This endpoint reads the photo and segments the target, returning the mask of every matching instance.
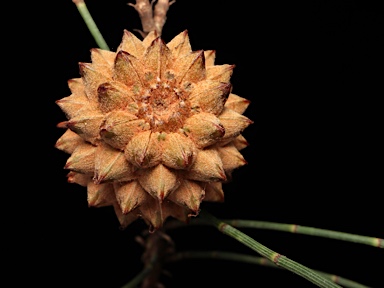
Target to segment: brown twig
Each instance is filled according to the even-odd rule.
[[[145,35],[154,30],[154,26],[153,13],[152,6],[149,2],[148,0],[136,0],[136,4],[129,3],[127,4],[135,8],[139,15],[141,20],[143,31]]]
[[[160,230],[158,230],[151,234],[144,232],[142,237],[137,237],[137,241],[146,249],[142,256],[142,260],[148,272],[141,284],[141,288],[163,287],[159,282],[160,273],[164,273],[163,266],[165,259],[175,253],[174,244],[171,238],[165,233]]]
[[[166,21],[166,15],[170,5],[172,5],[176,0],[171,1],[167,0],[158,0],[153,10],[153,4],[155,0],[150,1],[148,0],[136,0],[136,4],[129,3],[127,4],[135,8],[139,15],[141,20],[142,26],[143,31],[137,30],[144,38],[148,33],[152,31],[156,31],[158,35],[161,35],[163,27]]]
[[[161,35],[161,32],[165,23],[167,18],[166,15],[170,5],[172,5],[175,1],[175,0],[170,2],[167,0],[158,0],[157,4],[155,5],[154,12],[154,22],[156,31]]]

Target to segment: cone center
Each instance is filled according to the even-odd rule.
[[[182,127],[184,120],[189,117],[190,104],[183,91],[180,91],[178,88],[166,81],[161,83],[160,81],[149,88],[144,96],[139,108],[139,117],[145,119],[150,124],[153,131],[166,132],[172,132]]]

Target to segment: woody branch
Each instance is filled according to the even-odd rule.
[[[139,15],[141,20],[143,30],[139,31],[144,38],[148,33],[152,31],[156,31],[158,35],[161,35],[163,27],[166,21],[166,15],[170,5],[172,5],[176,0],[171,1],[167,0],[158,0],[153,9],[154,0],[150,1],[148,0],[135,0],[136,4],[129,3],[127,4],[135,8]]]

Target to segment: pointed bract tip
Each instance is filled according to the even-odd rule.
[[[90,63],[82,62],[78,62],[78,65],[80,68],[81,69],[87,66],[87,64],[88,64]]]
[[[58,128],[62,128],[67,129],[68,127],[68,123],[70,122],[66,121],[63,121],[59,123],[55,126]]]
[[[198,56],[195,57],[204,57],[204,50],[196,50],[198,51],[193,51],[190,53],[194,53]]]
[[[160,37],[162,36],[158,36],[158,37],[154,39],[152,43],[155,42],[161,44],[159,43],[164,43],[164,40]]]
[[[130,31],[126,29],[124,29],[123,32],[123,38],[126,37],[133,38],[137,38],[135,34]],[[134,31],[139,33],[143,38],[145,38],[142,31],[137,29],[133,29]]]
[[[151,47],[156,46],[154,45],[159,45],[163,46],[161,45],[166,45],[165,41],[160,37],[162,36],[159,36],[153,40],[150,46]]]
[[[130,61],[129,56],[134,57],[134,56],[127,52],[122,50],[120,50],[117,54],[115,59],[115,63],[119,60],[117,59],[121,59],[122,58],[128,61]]]
[[[205,59],[204,50],[199,50],[191,52],[196,54],[195,60],[193,61],[195,61],[200,58],[201,58],[202,62],[202,63],[204,66],[205,68]]]
[[[222,171],[221,170],[219,174],[220,176],[222,181],[227,181],[227,177],[225,173]]]
[[[245,140],[240,140],[239,142],[244,145],[249,146],[249,142],[248,141],[244,139]]]
[[[60,150],[60,148],[63,144],[64,142],[60,137],[54,145],[55,148]]]
[[[81,62],[79,62],[78,65],[79,65],[79,69],[81,76],[84,76],[84,70],[88,69],[92,69],[91,63]]]
[[[67,178],[67,182],[70,183],[75,183],[73,173],[69,172],[71,173],[68,173]]]
[[[77,123],[76,121],[70,120],[71,121],[66,121],[66,128],[71,129],[72,130]]]

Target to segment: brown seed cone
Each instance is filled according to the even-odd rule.
[[[152,31],[142,41],[125,29],[122,41],[116,52],[91,49],[91,63],[79,63],[81,77],[67,81],[72,95],[56,101],[68,119],[57,125],[68,130],[56,141],[55,147],[71,155],[64,167],[70,170],[67,181],[87,187],[89,206],[102,207],[112,205],[122,228],[141,217],[153,229],[160,228],[169,216],[186,222],[191,215],[198,215],[202,201],[223,202],[224,198],[222,184],[230,178],[233,171],[246,163],[239,151],[249,145],[241,133],[252,121],[242,115],[250,101],[232,93],[230,79],[235,65],[215,65],[216,50],[192,51],[187,31],[180,33],[167,44]]]

